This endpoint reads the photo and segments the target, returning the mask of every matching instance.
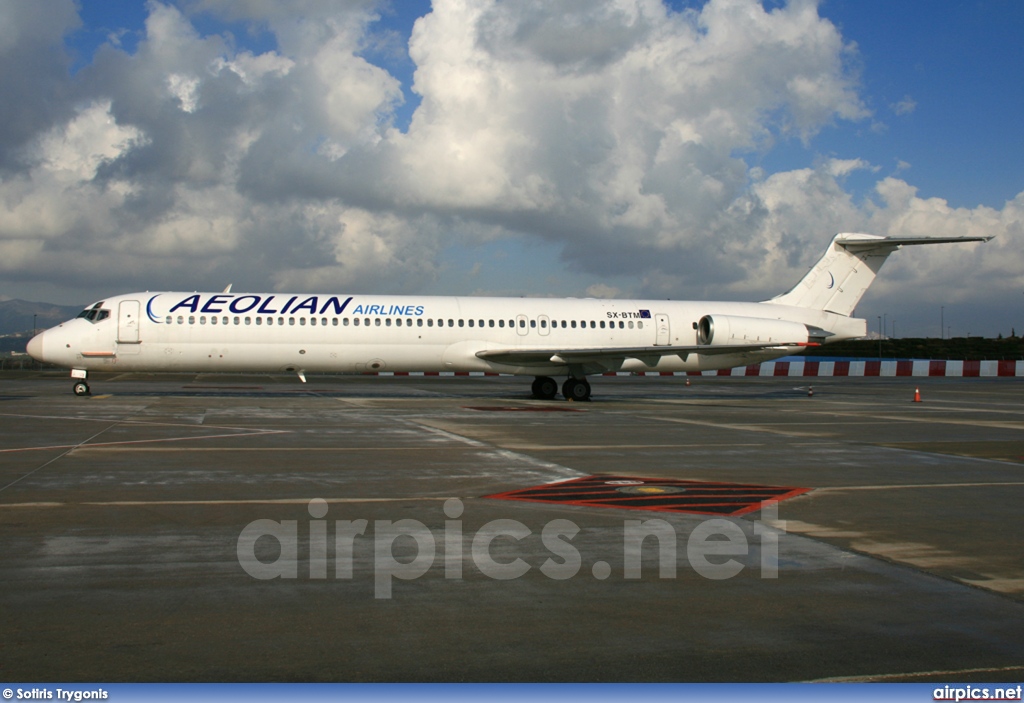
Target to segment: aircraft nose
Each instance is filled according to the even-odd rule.
[[[44,350],[43,343],[45,332],[36,335],[27,343],[26,350],[29,355],[34,359],[38,361],[43,361],[43,352]]]

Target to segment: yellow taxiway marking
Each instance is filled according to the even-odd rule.
[[[113,442],[105,442],[89,444],[82,443],[76,444],[38,446],[6,449],[0,449],[0,453],[10,453],[52,450],[66,450],[73,452],[123,446],[167,442],[213,439],[218,438],[233,438],[283,433],[281,430],[262,430],[254,431],[220,434],[138,440],[128,440]]]
[[[692,449],[714,447],[758,447],[765,446],[764,443],[723,443],[701,444],[612,444],[560,445],[501,443],[503,447],[516,450],[544,451],[609,450],[677,449]]]
[[[922,542],[895,542],[879,540],[867,532],[804,522],[799,520],[771,520],[766,523],[789,533],[806,535],[813,538],[848,540],[850,550],[874,557],[905,564],[928,571],[947,569],[958,571],[965,569],[978,572],[978,577],[968,578],[955,573],[951,576],[957,581],[988,590],[1012,595],[1024,593],[1024,575],[1019,571],[997,574],[985,572],[987,564],[975,556],[959,553]],[[982,484],[987,485],[1004,485],[1000,484]]]
[[[777,428],[759,424],[744,424],[722,423],[700,420],[666,417],[645,416],[636,418],[642,420],[652,420],[733,430],[751,432],[760,432],[797,437],[834,437],[835,433],[810,432]]]
[[[1006,486],[1024,486],[1024,481],[1017,481],[1013,482],[977,482],[922,484],[903,484],[856,486],[839,486],[817,488],[812,492],[816,495],[828,492],[864,491],[879,490],[908,489],[947,488],[985,487]]]
[[[408,502],[412,501],[431,502],[443,502],[453,497],[442,497],[364,498],[312,498],[266,499],[214,500],[174,500],[138,501],[95,501],[73,502],[36,502],[0,504],[0,509],[29,508],[88,507],[139,507],[162,506],[217,506],[240,505],[307,505],[313,500],[322,500],[329,504]]]
[[[434,445],[399,447],[252,447],[136,447],[110,446],[98,444],[80,446],[74,450],[76,454],[84,451],[95,452],[322,452],[396,451],[394,452],[432,450],[451,451],[455,449],[476,449],[472,447],[446,445],[442,446]],[[226,435],[230,437],[241,437],[247,435]],[[201,439],[206,437],[197,437]]]
[[[884,674],[826,678],[809,681],[809,683],[878,682],[882,681],[915,678],[923,678],[944,677],[943,680],[956,680],[960,675],[970,674],[989,673],[998,674],[1014,672],[1024,672],[1024,666],[1016,665],[1005,667],[996,667],[974,668]]]
[[[1010,429],[1019,430],[1024,429],[1024,422],[1000,421],[984,421],[937,416],[931,413],[926,417],[921,417],[910,415],[880,415],[870,414],[874,420],[897,421],[903,421],[916,423],[941,424],[975,427],[982,427],[998,429]],[[865,414],[860,413],[825,412],[825,413],[816,412],[812,414],[826,414],[836,417],[856,417],[863,418]]]
[[[239,427],[227,425],[213,425],[202,423],[161,422],[146,420],[138,420],[129,418],[107,417],[102,416],[92,417],[86,417],[66,415],[31,415],[7,413],[0,413],[0,417],[13,417],[21,419],[31,419],[94,422],[108,422],[132,425],[159,427],[176,427],[199,428],[207,430],[232,430],[244,432],[253,432],[253,427]],[[263,432],[286,433],[292,430],[259,430]]]

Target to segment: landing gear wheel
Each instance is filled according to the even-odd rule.
[[[591,388],[589,382],[584,378],[579,379],[575,378],[569,378],[562,384],[562,394],[566,400],[577,401],[575,402],[589,401],[591,396]]]
[[[556,381],[548,377],[538,377],[533,381],[532,388],[533,396],[539,399],[550,400],[554,398],[558,391],[558,385]]]
[[[73,387],[73,391],[76,396],[85,396],[90,395],[90,388],[88,384],[84,381],[80,381],[75,383]]]

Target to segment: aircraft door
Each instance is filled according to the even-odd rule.
[[[538,326],[538,333],[543,336],[548,335],[550,330],[550,323],[549,318],[545,315],[540,315],[537,322]]]
[[[516,326],[517,334],[521,336],[527,336],[529,329],[529,321],[527,315],[518,315],[516,321]]]
[[[660,346],[671,345],[671,340],[669,316],[666,314],[655,314],[656,336],[655,346]]]
[[[120,302],[118,310],[118,338],[117,340],[119,344],[136,344],[140,343],[139,328],[140,302],[136,300],[126,300]]]

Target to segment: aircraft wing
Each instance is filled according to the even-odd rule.
[[[684,360],[689,354],[720,355],[786,348],[790,346],[810,346],[806,344],[782,345],[775,343],[765,344],[721,345],[663,346],[566,349],[497,349],[483,350],[476,353],[479,358],[501,364],[546,366],[572,364],[594,364],[613,369],[626,359],[637,359],[649,366],[655,366],[663,356],[677,356]]]

